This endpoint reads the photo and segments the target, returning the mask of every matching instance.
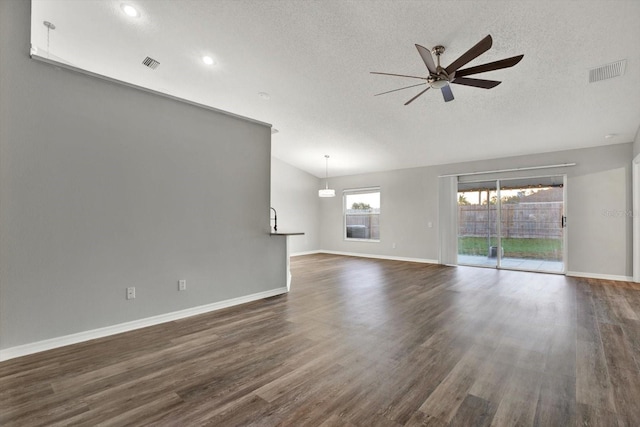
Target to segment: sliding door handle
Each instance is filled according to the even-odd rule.
[[[561,216],[561,228],[566,228],[567,222],[567,217],[565,216]]]

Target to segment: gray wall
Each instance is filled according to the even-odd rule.
[[[321,246],[323,250],[434,260],[438,259],[437,183],[438,175],[530,166],[550,165],[575,162],[578,166],[514,174],[509,176],[528,176],[562,174],[568,175],[567,200],[569,244],[568,251],[568,271],[573,272],[625,276],[632,276],[631,251],[631,217],[616,214],[631,210],[631,167],[632,143],[473,162],[401,170],[361,175],[332,178],[332,185],[340,195],[344,189],[374,186],[381,186],[381,238],[379,243],[344,241],[342,219],[342,197],[321,201]],[[434,227],[427,227],[430,221]]]
[[[320,202],[317,191],[320,187],[320,180],[316,177],[292,166],[276,158],[272,158],[271,167],[271,206],[277,210],[278,216],[278,227],[279,231],[305,232],[305,236],[290,236],[290,253],[294,255],[300,253],[319,251],[320,246],[319,227],[320,222],[319,213]]]
[[[336,197],[321,200],[321,245],[322,250],[437,260],[438,256],[437,234],[437,172],[435,168],[426,167],[331,178],[331,185],[336,191]],[[342,216],[343,206],[342,192],[346,189],[367,187],[381,186],[380,242],[345,241]],[[430,221],[433,228],[427,227]],[[395,242],[396,248],[391,248]]]
[[[284,238],[268,237],[270,194],[270,131],[268,127],[42,63],[29,58],[30,1],[2,0],[0,4],[0,231],[0,349],[284,287]],[[125,301],[125,287],[136,286],[137,299]],[[187,292],[177,292],[177,279],[187,279]]]
[[[637,131],[633,145],[633,153],[634,159],[639,153],[640,155],[640,126],[638,130],[639,131]]]

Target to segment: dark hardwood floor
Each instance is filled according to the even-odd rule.
[[[370,426],[432,425],[481,426],[640,426],[640,284],[466,267],[453,267],[325,255],[314,255],[292,258],[292,292],[282,296],[0,363],[0,426],[111,425],[195,426],[199,425]]]

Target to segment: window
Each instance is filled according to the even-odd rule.
[[[346,240],[380,241],[380,228],[379,224],[380,210],[380,187],[361,189],[345,190],[343,195],[344,205],[344,223],[345,227],[344,234]]]

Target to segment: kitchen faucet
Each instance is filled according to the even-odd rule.
[[[276,210],[272,207],[269,209],[273,210],[274,214],[274,218],[272,218],[274,221],[274,228],[273,226],[274,232],[277,232],[277,214]]]

